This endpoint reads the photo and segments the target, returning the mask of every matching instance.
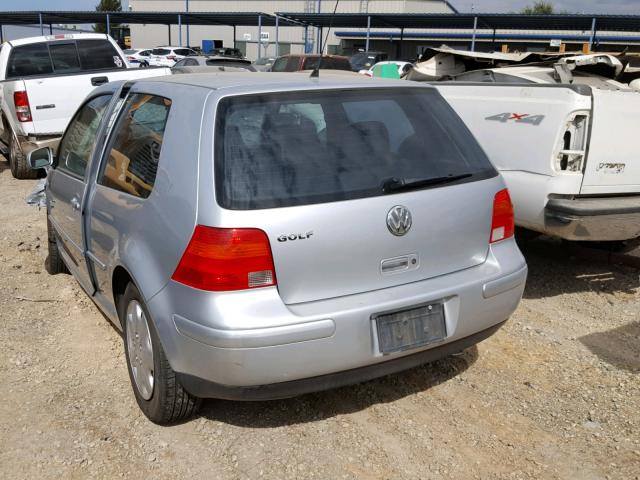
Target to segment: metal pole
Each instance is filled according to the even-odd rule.
[[[478,21],[477,15],[474,19],[473,32],[471,46],[471,51],[475,51],[475,46],[477,27],[477,19]]]
[[[0,44],[3,43],[4,43],[4,37],[3,26],[4,25],[0,24]]]
[[[187,17],[186,32],[186,39],[187,45],[185,46],[189,47],[190,45],[190,34],[188,18]],[[190,12],[189,11],[189,0],[186,0],[186,13]]]
[[[319,37],[317,40],[317,53],[322,54],[322,46],[323,40],[322,42],[323,36],[323,27],[320,27],[319,30]]]
[[[595,16],[592,20],[591,34],[590,36],[589,45],[589,49],[590,53],[592,51],[592,47],[595,39],[596,25],[596,20]]]
[[[322,47],[321,45],[322,43],[322,27],[318,27],[316,32],[317,36],[317,39],[316,44],[317,42],[316,49],[317,53],[323,53],[320,51]],[[321,0],[317,0],[317,13],[320,14],[321,12]]]
[[[49,30],[51,36],[53,33],[52,25],[50,22],[49,26]]]
[[[367,16],[367,23],[366,42],[365,51],[369,51],[370,35],[370,23],[371,17],[369,16]]]
[[[171,25],[169,24],[167,25],[168,29],[168,45],[171,45]]]
[[[304,27],[304,41],[305,39],[304,46],[304,53],[309,53],[309,48],[308,43],[309,45],[308,38],[308,27],[306,24]]]
[[[39,13],[39,20],[41,35],[44,35],[43,24],[43,20],[42,13]]]
[[[399,59],[402,58],[402,48],[404,32],[404,27],[402,27],[400,33],[400,38],[397,51],[396,53],[396,57]]]
[[[261,42],[262,24],[262,18],[260,14],[258,17],[258,58],[261,58]]]
[[[276,15],[275,22],[275,56],[278,57],[279,55],[279,17],[280,16]]]
[[[106,17],[106,31],[107,35],[110,35],[110,16],[107,12]]]
[[[178,19],[179,37],[179,46],[182,46],[182,22],[181,15],[178,15]]]
[[[233,25],[233,47],[236,48],[236,25]]]

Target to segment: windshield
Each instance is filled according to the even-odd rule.
[[[385,188],[390,179],[409,182],[438,177],[461,176],[458,183],[488,178],[497,174],[476,141],[456,114],[434,89],[420,88],[368,88],[359,90],[323,91],[307,91],[291,93],[276,93],[229,97],[220,102],[216,118],[215,161],[217,202],[224,208],[241,210],[280,207],[337,201],[389,194],[390,190]]]

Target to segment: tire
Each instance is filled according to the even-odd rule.
[[[47,214],[48,253],[48,256],[46,260],[46,269],[50,275],[54,275],[63,273],[68,274],[70,273],[61,256],[58,246],[56,236],[48,216]]]
[[[19,179],[34,179],[38,178],[39,172],[36,170],[31,169],[27,163],[27,159],[19,145],[14,135],[10,133],[9,148],[9,160],[11,172],[14,178]]]
[[[133,283],[129,283],[119,303],[119,313],[124,332],[125,353],[129,375],[136,400],[140,408],[147,418],[157,424],[163,425],[176,423],[195,415],[202,400],[191,395],[183,388],[171,367],[162,348],[157,332],[141,294]],[[149,346],[151,350],[150,359],[148,351]]]

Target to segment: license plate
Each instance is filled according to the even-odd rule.
[[[379,348],[382,353],[390,353],[414,348],[442,340],[446,337],[446,329],[443,304],[437,302],[399,311],[374,315],[377,327]]]

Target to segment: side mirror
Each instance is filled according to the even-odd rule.
[[[27,154],[27,162],[30,168],[35,170],[47,167],[53,165],[53,150],[49,147],[44,147],[33,150]]]

